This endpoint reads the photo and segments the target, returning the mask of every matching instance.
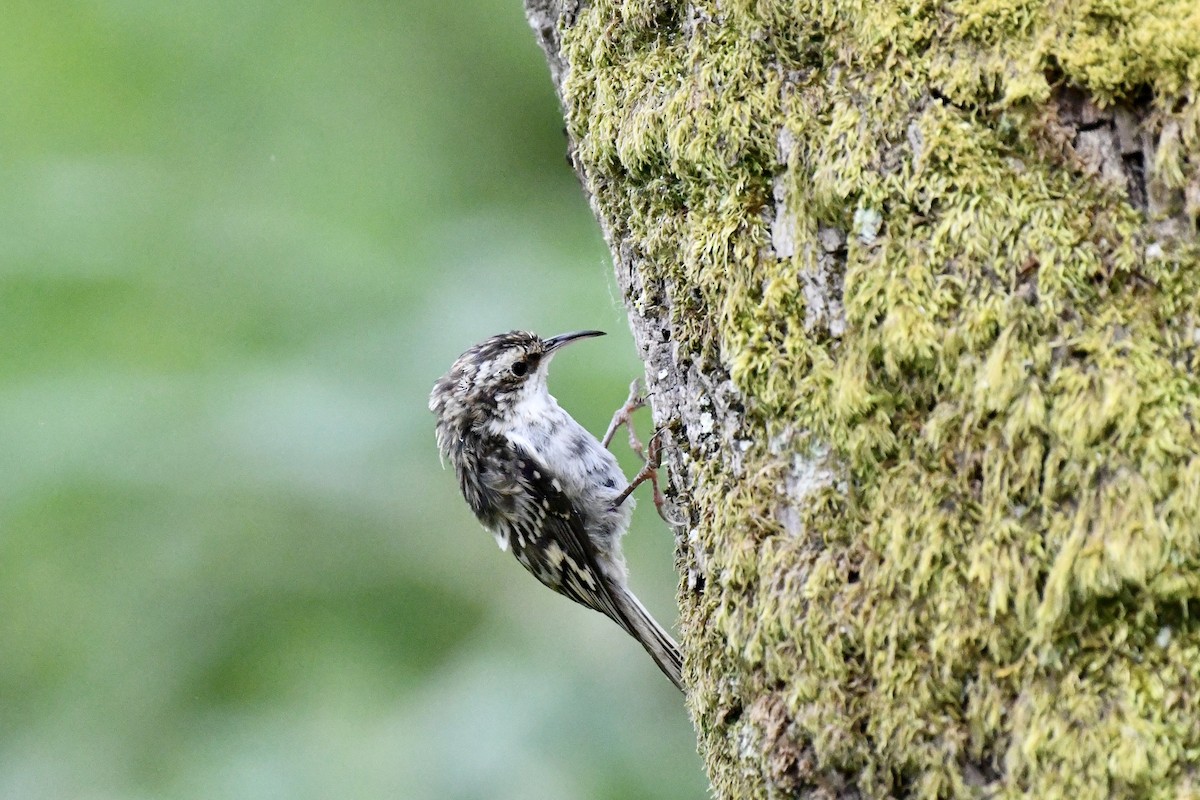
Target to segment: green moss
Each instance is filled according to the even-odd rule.
[[[1153,240],[1139,212],[1065,159],[1043,104],[1056,81],[1082,88],[1103,104],[1151,94],[1160,143],[1153,178],[1176,190],[1200,179],[1200,9],[1193,0],[1048,2],[1029,0],[821,0],[674,3],[594,0],[563,35],[570,71],[564,90],[569,125],[590,190],[616,239],[633,250],[645,284],[675,286],[671,321],[680,356],[727,370],[744,403],[750,449],[735,480],[721,461],[694,453],[693,498],[705,591],[685,596],[684,623],[694,688],[690,699],[714,784],[723,796],[768,797],[767,781],[797,790],[848,781],[870,796],[1188,796],[1200,750],[1193,698],[1200,672],[1200,385],[1195,378],[1200,307],[1200,254],[1193,243]],[[843,286],[844,336],[807,324],[803,277],[816,271],[816,234],[823,225],[847,232]],[[781,524],[777,506],[794,457],[827,446],[845,484],[808,497],[802,534]],[[790,258],[774,258],[770,228],[779,189],[799,246]],[[770,732],[747,707],[769,694],[787,711],[786,735]],[[814,758],[782,757],[781,736]],[[767,446],[788,432],[792,449]]]

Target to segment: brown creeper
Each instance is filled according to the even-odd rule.
[[[441,454],[453,464],[464,498],[480,521],[494,534],[501,549],[511,549],[518,561],[545,585],[579,603],[604,614],[637,639],[671,681],[681,690],[681,657],[677,644],[630,591],[619,540],[629,527],[631,506],[622,491],[626,482],[614,456],[560,406],[547,389],[547,368],[552,356],[560,347],[582,338],[603,335],[601,331],[583,331],[543,339],[532,333],[515,331],[494,336],[467,350],[434,386],[428,404],[437,418],[436,437]]]

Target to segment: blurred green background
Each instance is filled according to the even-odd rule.
[[[557,358],[551,386],[565,406],[598,432],[640,371],[601,237],[565,160],[562,123],[543,60],[516,0],[394,0],[108,1],[7,0],[0,32],[0,796],[6,800],[86,798],[702,798],[706,786],[681,698],[631,639],[601,617],[542,590],[473,520],[436,455],[426,397],[433,380],[473,341],[516,326],[548,333],[599,327],[612,333]],[[635,588],[665,622],[674,622],[670,536],[645,497],[627,542]],[[637,462],[617,446],[628,471]]]

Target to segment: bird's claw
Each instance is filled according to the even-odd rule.
[[[629,394],[625,404],[614,414],[601,444],[607,449],[617,430],[623,425],[627,428],[630,448],[644,461],[644,466],[617,498],[612,505],[610,510],[616,510],[631,494],[638,485],[649,480],[653,488],[653,501],[660,517],[670,525],[677,525],[676,521],[672,520],[665,511],[665,498],[661,491],[657,477],[657,470],[661,465],[661,452],[662,446],[660,436],[670,425],[655,429],[646,446],[640,441],[631,422],[633,413],[647,404],[650,393],[642,393],[640,379],[636,379],[631,383]]]
[[[638,454],[644,458],[641,444],[636,438],[631,422],[633,413],[647,404],[649,393],[641,394],[641,380],[635,378],[630,385],[630,392],[624,405],[615,412],[603,438],[600,443],[607,449],[617,430],[623,425],[628,428],[630,440],[630,445]]]
[[[660,436],[668,428],[665,426],[656,430],[649,440],[647,447],[643,447],[638,440],[634,446],[635,438],[631,428],[631,446],[645,461],[644,466],[617,498],[613,505],[614,509],[618,507],[627,499],[637,486],[648,480],[653,488],[653,502],[660,517],[671,526],[676,524],[665,511],[666,501],[658,482],[657,471],[661,464],[662,445]]]

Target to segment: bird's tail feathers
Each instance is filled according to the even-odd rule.
[[[640,643],[661,670],[680,691],[684,691],[681,675],[682,669],[682,656],[678,645],[673,638],[653,617],[650,613],[632,593],[627,590],[623,590],[616,594],[620,613],[623,618],[615,620]]]

